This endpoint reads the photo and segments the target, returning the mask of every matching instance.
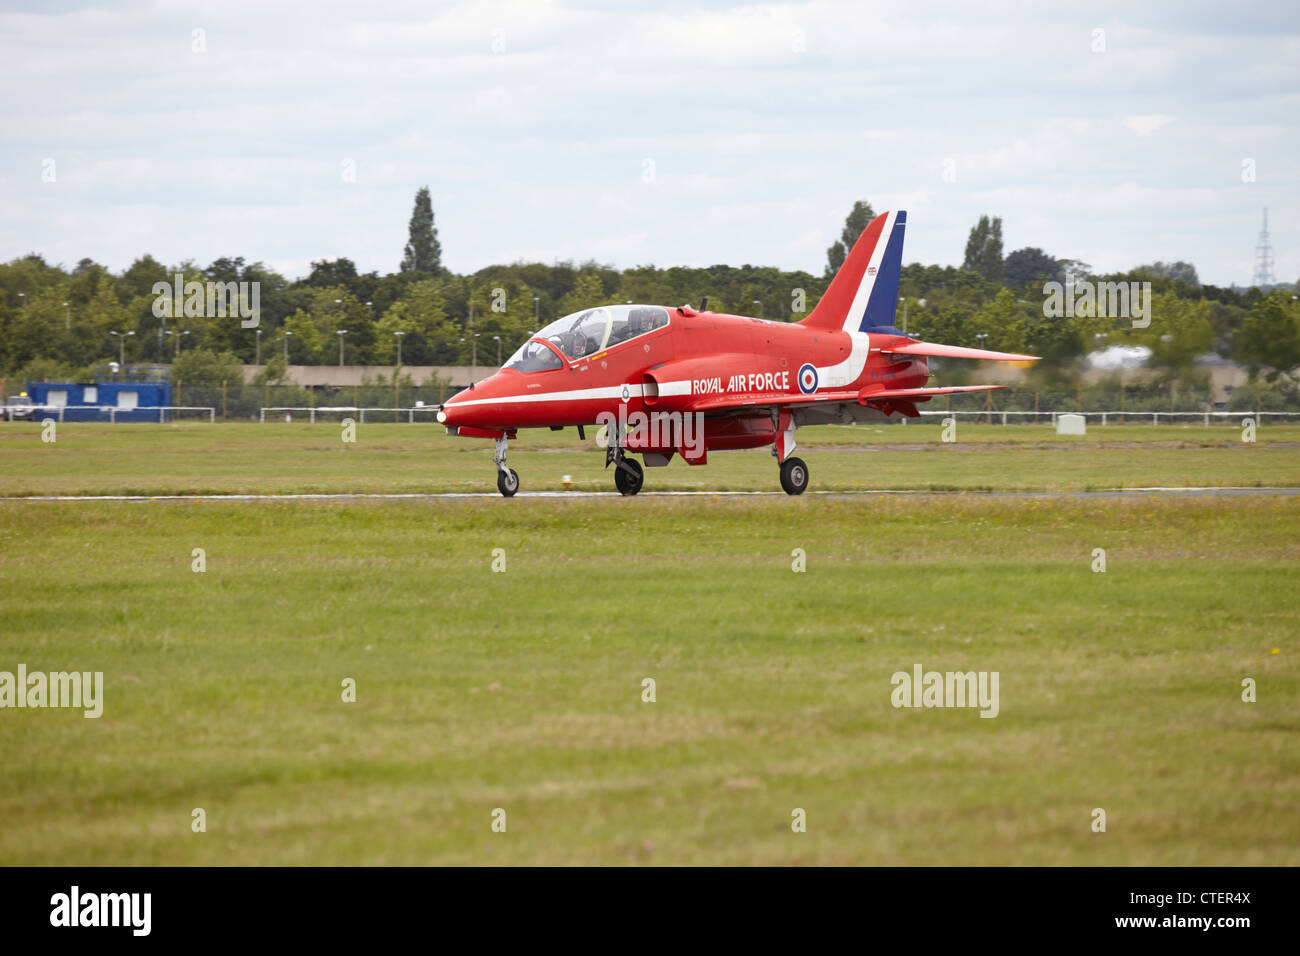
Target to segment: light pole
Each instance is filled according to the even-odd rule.
[[[987,333],[977,333],[975,337],[979,340],[981,349],[983,347],[988,335]]]
[[[24,292],[19,292],[17,294],[21,301],[20,305],[25,309],[26,303],[26,298]]]
[[[123,333],[115,331],[110,331],[109,334],[118,338],[119,344],[119,365],[124,368],[125,364],[124,356],[125,338],[134,335],[134,331],[131,331]]]
[[[288,366],[289,359],[288,350],[289,337],[293,334],[291,331],[286,329],[283,334],[283,354],[286,367]]]
[[[473,333],[471,338],[472,352],[472,372],[471,381],[474,381],[476,377],[477,355],[477,339],[480,334],[478,333]]]
[[[344,364],[344,337],[348,330],[336,330],[339,337],[339,365],[341,368]]]
[[[540,300],[538,296],[534,296],[535,325],[540,329],[539,312],[539,302]]]
[[[903,303],[904,307],[903,316],[903,322],[901,330],[906,335],[907,329],[908,303],[906,297],[900,297],[899,301]]]
[[[63,305],[65,309],[65,330],[70,331],[70,317],[69,302],[64,301]]]
[[[397,365],[402,366],[402,338],[406,332],[401,331],[397,331],[393,333],[395,335],[397,342]]]
[[[261,364],[260,351],[261,337],[263,333],[263,329],[259,328],[256,331],[256,342],[255,365],[260,366]]]
[[[763,303],[759,300],[752,300],[752,304],[758,305],[758,317],[761,318],[763,317]]]
[[[502,363],[502,359],[501,338],[498,334],[491,337],[497,342],[498,348],[498,367],[500,367]]]
[[[179,355],[181,351],[181,337],[190,334],[189,330],[179,331],[168,330],[166,334],[175,337],[174,342],[174,357]]]

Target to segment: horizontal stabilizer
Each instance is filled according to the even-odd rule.
[[[922,342],[911,342],[905,344],[882,347],[880,352],[890,354],[999,361],[1036,361],[1040,358],[1036,356]]]

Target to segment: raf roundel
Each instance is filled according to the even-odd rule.
[[[803,394],[810,394],[816,391],[818,387],[818,375],[817,370],[811,363],[806,363],[800,367],[797,377],[798,386]]]

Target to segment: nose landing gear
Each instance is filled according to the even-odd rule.
[[[496,440],[496,447],[494,457],[494,461],[498,468],[497,483],[499,492],[505,497],[513,497],[519,488],[519,478],[517,472],[507,466],[506,462],[508,446],[508,440],[505,436]]]

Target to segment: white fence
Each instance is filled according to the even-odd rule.
[[[1068,411],[1000,411],[987,409],[976,411],[944,411],[926,410],[919,413],[924,416],[952,417],[962,415],[987,416],[991,422],[1000,416],[1000,423],[1007,426],[1009,416],[1032,416],[1035,422],[1041,417],[1049,418],[1051,424],[1055,425],[1057,415],[1074,414],[1086,418],[1099,419],[1102,426],[1107,425],[1111,419],[1122,419],[1126,417],[1151,418],[1151,424],[1158,425],[1162,418],[1169,420],[1180,418],[1202,419],[1204,425],[1211,425],[1211,418],[1225,418],[1230,419],[1257,418],[1261,424],[1265,415],[1283,417],[1300,416],[1300,412],[1261,411],[1241,411],[1235,412],[1221,411],[1178,412],[1110,411],[1078,412]]]
[[[1102,426],[1127,418],[1150,419],[1150,424],[1159,425],[1162,419],[1168,421],[1184,418],[1200,419],[1204,425],[1210,425],[1213,419],[1229,419],[1256,418],[1261,424],[1265,416],[1275,416],[1283,418],[1300,416],[1300,412],[1265,411],[1259,412],[1200,411],[1196,412],[1096,411],[1091,412],[970,410],[952,411],[923,410],[919,412],[923,416],[951,417],[964,416],[987,416],[991,422],[998,421],[1003,425],[1010,424],[1010,419],[1032,417],[1034,422],[1042,419],[1054,425],[1059,414],[1076,414],[1088,419],[1099,420]],[[359,423],[364,423],[366,412],[382,412],[391,415],[405,413],[408,422],[413,423],[417,412],[436,413],[438,405],[427,405],[401,408],[342,406],[294,407],[262,407],[259,421],[266,423],[268,413],[308,413],[310,422],[315,424],[317,412],[357,414]]]
[[[406,413],[408,423],[414,423],[416,413],[426,413],[435,414],[439,407],[431,405],[403,408],[364,407],[352,406],[281,407],[264,407],[260,409],[259,421],[264,424],[267,419],[267,412],[291,414],[298,412],[309,413],[309,422],[315,424],[317,413],[357,413],[359,423],[365,423],[365,412],[376,412],[387,413],[395,417],[402,413]]]
[[[58,412],[58,422],[63,423],[65,411],[83,412],[96,411],[101,417],[106,411],[110,422],[115,424],[117,413],[158,412],[158,422],[163,423],[166,419],[166,413],[173,411],[190,411],[207,412],[210,423],[215,421],[215,407],[201,406],[138,406],[131,408],[112,406],[71,406],[33,405],[31,421],[44,420],[36,413],[41,412],[47,413]]]

